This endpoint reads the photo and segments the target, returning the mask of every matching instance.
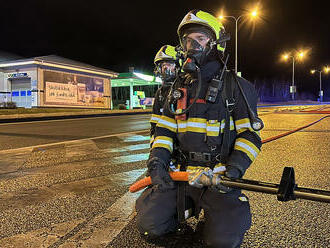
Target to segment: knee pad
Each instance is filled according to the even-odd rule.
[[[158,223],[149,218],[137,218],[137,223],[136,221],[137,228],[141,235],[146,238],[150,238],[152,239],[160,237],[172,232],[176,230],[176,224],[170,221],[166,223],[156,224]]]

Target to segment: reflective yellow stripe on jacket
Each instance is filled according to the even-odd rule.
[[[157,136],[154,140],[153,142],[152,149],[155,148],[159,147],[164,148],[168,150],[172,153],[173,149],[173,139],[169,137],[163,136]]]
[[[152,147],[152,145],[154,141],[154,135],[152,135],[150,139],[150,144]]]
[[[177,124],[175,119],[170,118],[163,115],[159,120],[157,124],[157,127],[160,127],[165,128],[173,132],[176,132],[177,130]]]
[[[208,136],[218,136],[221,129],[221,133],[225,132],[224,131],[225,125],[225,120],[223,119],[220,124],[217,120],[208,120],[204,118],[188,118],[188,120],[186,121],[178,120],[178,132],[192,132],[203,133],[207,133]],[[235,129],[234,122],[232,117],[230,117],[230,130],[232,131]]]
[[[234,122],[232,116],[230,116],[230,131],[236,130],[235,129]],[[221,127],[220,125],[221,131],[221,133],[224,133],[225,124],[225,120],[224,118],[221,122]]]
[[[235,144],[234,149],[237,150],[244,152],[251,160],[251,161],[255,161],[254,160],[260,151],[253,143],[246,139],[242,138],[237,138]]]
[[[162,116],[161,115],[153,114],[151,116],[150,122],[153,123],[157,124],[159,120],[160,120]]]
[[[185,121],[178,120],[178,132],[188,132],[186,131],[193,132],[202,133],[206,133],[206,124],[207,120],[203,118],[189,118],[187,119],[189,120]]]
[[[236,130],[238,134],[248,130],[254,132],[255,132],[252,127],[250,121],[250,119],[248,118],[243,118],[245,119],[236,120],[235,122]]]

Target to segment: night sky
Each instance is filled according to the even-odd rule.
[[[188,11],[194,9],[200,9],[218,16],[223,8],[226,15],[238,16],[246,12],[249,8],[258,4],[262,17],[254,24],[241,21],[238,33],[238,65],[244,76],[251,81],[258,80],[284,80],[291,81],[292,63],[280,62],[280,55],[285,51],[302,48],[309,49],[309,54],[303,63],[296,64],[296,79],[298,87],[316,93],[318,89],[318,75],[311,76],[309,72],[313,68],[319,68],[323,65],[330,64],[330,39],[329,30],[330,24],[329,9],[325,1],[317,0],[313,1],[301,0],[268,0],[262,1],[232,0],[219,1],[215,0],[165,1],[138,1],[58,0],[54,1],[38,0],[28,1],[1,1],[0,24],[1,29],[0,50],[13,53],[25,57],[41,56],[54,54],[118,72],[127,72],[129,66],[134,66],[136,71],[152,73],[154,55],[163,44],[178,45],[178,39],[176,29],[181,20]],[[234,20],[228,19],[224,24],[227,31],[231,33],[232,38],[227,47],[230,54],[230,67],[234,68]],[[330,75],[324,77],[324,86],[329,85]]]

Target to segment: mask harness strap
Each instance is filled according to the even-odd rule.
[[[174,106],[174,102],[177,102],[180,98],[184,97],[182,93],[177,89],[173,90],[175,83],[172,85],[169,95],[168,93],[168,98],[166,102],[166,107],[169,111],[172,114],[176,116],[186,114],[190,109],[196,102],[199,96],[201,89],[202,84],[200,68],[197,66],[196,65],[196,69],[198,77],[198,84],[196,94],[192,102],[186,109],[182,110],[182,112],[178,113],[175,111]],[[173,96],[177,94],[175,93],[178,93],[178,96]]]

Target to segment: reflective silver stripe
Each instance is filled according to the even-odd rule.
[[[250,129],[251,128],[251,124],[248,122],[249,123],[245,123],[237,125],[236,126],[236,130],[240,130],[241,129],[246,128]]]
[[[174,129],[178,128],[177,127],[177,124],[176,123],[172,123],[161,118],[160,120],[159,118],[158,124],[162,124],[162,125],[170,127]]]
[[[173,142],[168,140],[159,139],[155,138],[157,139],[153,142],[153,146],[156,146],[157,144],[161,144],[165,145],[169,147],[172,152],[173,148]]]
[[[230,127],[233,127],[234,125],[234,124],[233,120],[230,120]],[[221,125],[221,129],[224,129],[225,125],[225,122],[222,122]]]
[[[181,129],[185,129],[187,127],[187,123],[179,123],[178,126],[179,130],[181,127]]]
[[[154,121],[158,122],[161,118],[153,116],[152,116],[150,120],[153,121]]]
[[[258,154],[255,150],[248,145],[240,141],[237,141],[235,145],[236,145],[245,149],[251,153],[254,157],[255,159]]]
[[[191,122],[188,121],[187,126],[192,127],[201,128],[206,129],[206,123]]]
[[[219,126],[207,126],[207,132],[211,132],[211,131],[215,132],[219,132]]]

